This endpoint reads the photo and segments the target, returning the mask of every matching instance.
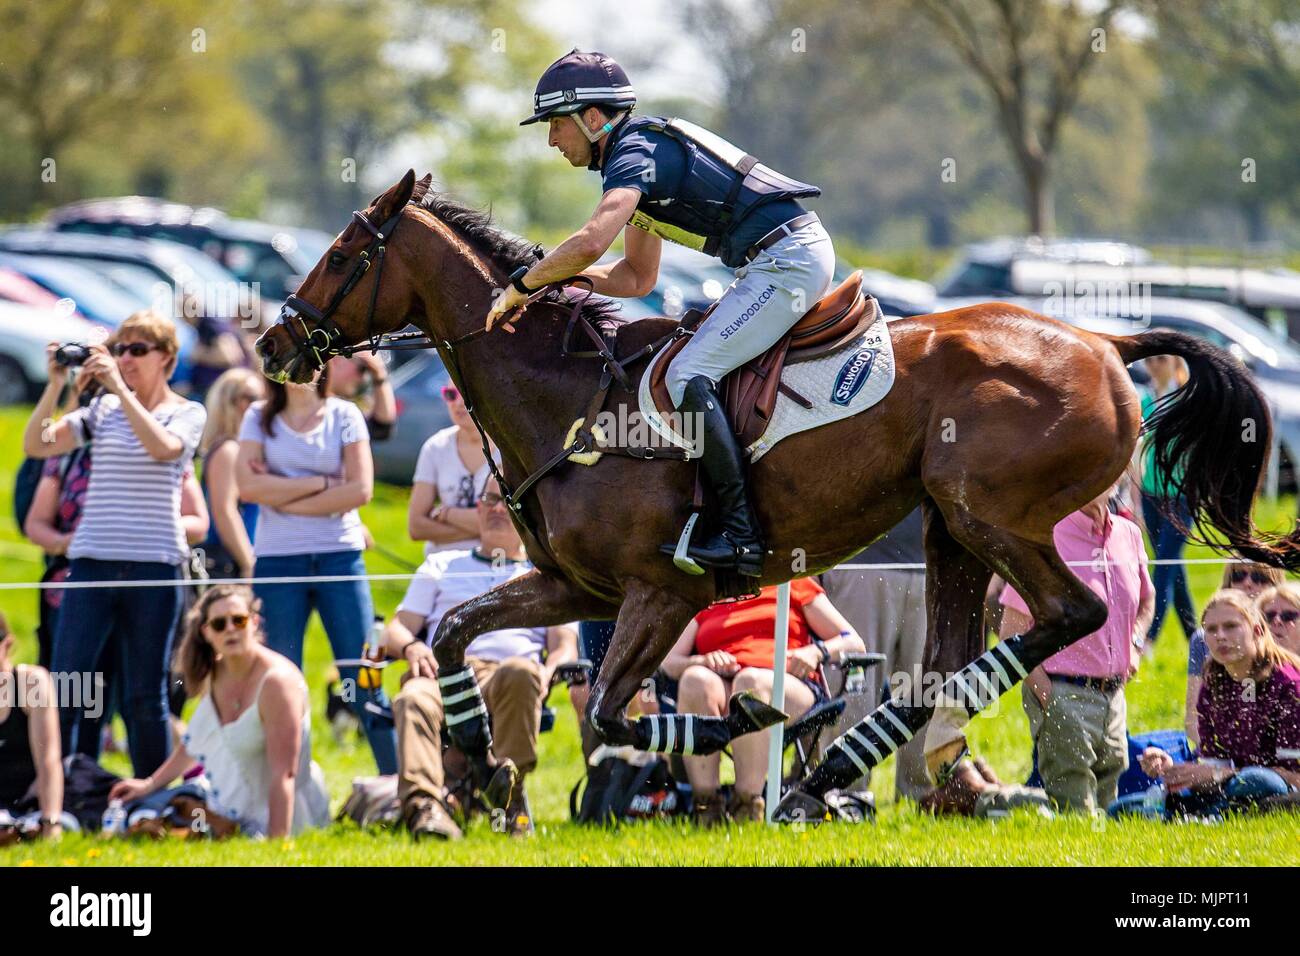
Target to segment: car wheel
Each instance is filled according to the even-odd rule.
[[[0,355],[0,405],[11,405],[24,403],[30,400],[34,389],[33,385],[28,380],[21,367],[14,359],[9,356]]]

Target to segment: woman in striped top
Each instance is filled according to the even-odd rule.
[[[105,391],[86,407],[51,420],[68,371],[53,360],[54,345],[50,346],[49,381],[26,426],[23,447],[30,457],[46,458],[67,453],[94,437],[94,464],[82,514],[67,552],[70,562],[68,583],[149,580],[160,584],[140,587],[85,587],[66,590],[53,642],[52,669],[55,673],[80,673],[86,687],[106,646],[114,651],[122,682],[122,710],[134,772],[145,776],[161,765],[171,748],[165,688],[173,636],[182,602],[179,580],[189,553],[181,512],[181,483],[197,446],[207,416],[203,406],[177,395],[167,384],[177,362],[178,343],[174,323],[153,311],[130,315],[105,345],[95,345],[85,367]],[[62,711],[63,752],[97,753],[97,741],[79,741],[89,718],[97,717],[106,701],[91,698],[79,708],[67,707]]]
[[[367,580],[260,583],[260,579],[364,575],[365,532],[357,509],[372,498],[373,464],[365,419],[355,403],[329,396],[328,366],[315,383],[297,384],[266,383],[268,398],[249,407],[240,430],[236,474],[241,498],[260,505],[254,549],[255,594],[262,604],[267,646],[302,667],[304,635],[313,608],[319,615],[336,658],[359,658],[374,617],[373,604]],[[396,738],[392,727],[365,710],[363,695],[353,694],[352,705],[366,733],[380,773],[397,773]],[[341,677],[356,684],[356,668],[340,668]]]

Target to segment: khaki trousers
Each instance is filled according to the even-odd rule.
[[[908,675],[911,686],[920,687],[927,628],[924,572],[902,570],[880,570],[876,571],[832,570],[823,574],[821,580],[829,600],[853,626],[863,640],[867,651],[885,654],[885,662],[866,671],[866,687],[863,694],[850,697],[835,734],[842,733],[864,718],[880,704],[882,688],[890,676],[901,672]],[[925,763],[923,734],[918,734],[898,751],[896,762],[896,796],[918,800],[932,789]],[[850,789],[866,789],[868,777]]]
[[[1053,680],[1046,712],[1027,684],[1022,686],[1022,698],[1038,753],[1038,765],[1048,797],[1061,809],[1091,813],[1103,810],[1117,798],[1117,781],[1129,764],[1126,728],[1126,699],[1122,688],[1109,692]]]
[[[492,751],[499,760],[511,759],[523,774],[535,769],[537,761],[537,745],[544,694],[542,666],[526,657],[511,657],[499,662],[467,657],[466,661],[472,668],[491,717],[493,737]],[[404,804],[410,796],[418,794],[442,798],[445,790],[441,738],[444,725],[444,709],[437,681],[429,678],[407,679],[393,704],[398,744],[398,797]]]

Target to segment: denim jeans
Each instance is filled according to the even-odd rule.
[[[1152,575],[1155,594],[1155,611],[1148,633],[1148,640],[1155,642],[1171,599],[1185,635],[1189,638],[1199,625],[1189,589],[1185,567],[1180,564],[1159,564],[1154,566]],[[1143,492],[1142,499],[1143,514],[1156,560],[1173,560],[1181,557],[1187,538],[1160,509],[1161,504],[1177,513],[1185,524],[1190,524],[1191,516],[1184,502],[1160,502],[1152,496]]]
[[[254,584],[255,595],[262,601],[262,613],[267,646],[287,657],[302,669],[304,636],[313,607],[319,614],[336,659],[360,657],[375,614],[367,581]],[[366,571],[361,551],[346,551],[315,554],[257,557],[253,578],[365,575]],[[351,707],[362,723],[380,774],[393,774],[398,771],[394,728],[378,716],[364,709],[368,696],[359,692],[351,694]],[[357,686],[358,668],[340,668],[340,677]],[[381,687],[374,701],[387,711],[388,701]]]
[[[167,682],[172,645],[182,599],[180,585],[170,583],[159,586],[122,588],[108,587],[71,589],[64,591],[52,649],[52,673],[92,675],[103,661],[113,660],[134,775],[144,778],[158,768],[169,754],[171,738],[166,701]],[[79,557],[71,562],[68,582],[102,582],[136,580],[180,581],[181,567],[157,562],[107,561]],[[82,753],[97,759],[99,751],[99,720],[87,714],[87,700],[60,709],[63,754]],[[97,705],[107,709],[108,683],[102,683]]]
[[[1268,797],[1287,794],[1292,790],[1287,781],[1275,771],[1266,767],[1251,766],[1239,770],[1220,787],[1210,791],[1194,791],[1178,795],[1176,799],[1171,799],[1170,816],[1180,814],[1219,817],[1230,811],[1248,810]]]

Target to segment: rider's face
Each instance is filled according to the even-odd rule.
[[[571,115],[563,116],[554,116],[549,119],[549,131],[548,144],[558,149],[572,166],[585,168],[591,161],[591,145],[578,127]]]

